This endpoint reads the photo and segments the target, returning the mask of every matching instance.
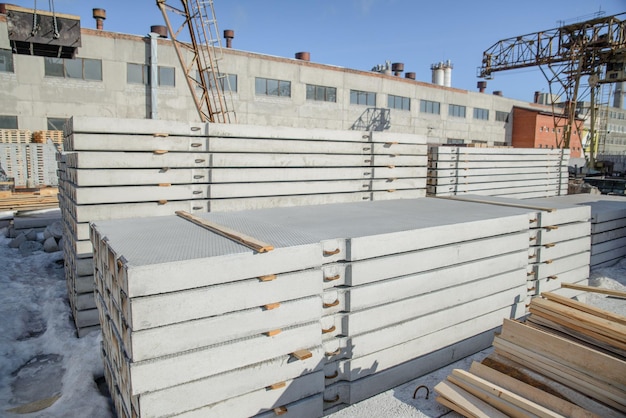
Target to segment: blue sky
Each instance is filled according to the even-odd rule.
[[[476,92],[477,70],[481,63],[482,53],[499,40],[557,27],[560,21],[573,21],[580,17],[590,18],[600,10],[607,16],[626,12],[626,0],[530,0],[518,1],[496,0],[305,0],[213,0],[220,32],[229,28],[235,30],[234,49],[292,58],[296,52],[307,51],[311,53],[311,61],[361,70],[368,70],[387,61],[405,63],[405,71],[415,72],[419,81],[431,82],[430,64],[448,60],[453,63],[452,86]],[[92,8],[104,8],[108,12],[104,30],[142,35],[148,33],[151,25],[163,24],[163,20],[154,0],[54,0],[56,12],[80,15],[82,27],[95,28]],[[495,73],[494,78],[488,81],[487,92],[502,91],[504,96],[532,102],[534,91],[548,92],[548,83],[538,68]],[[13,1],[18,6],[33,8],[34,0]],[[44,10],[49,10],[49,2],[40,0],[36,3]],[[168,4],[179,7],[179,0],[168,0]]]

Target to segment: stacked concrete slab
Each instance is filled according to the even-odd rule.
[[[484,148],[441,146],[430,146],[429,151],[428,194],[435,196],[446,196],[472,194],[490,196],[512,197],[520,199],[565,195],[568,190],[568,172],[569,150],[557,150],[522,148]]]
[[[525,315],[530,226],[536,212],[523,208],[426,198],[269,209],[231,213],[196,214],[200,218],[273,245],[275,250],[259,254],[177,216],[92,222],[91,228],[96,262],[97,301],[103,332],[103,355],[107,371],[107,380],[120,416],[203,416],[228,411],[229,416],[283,413],[300,417],[322,416],[395,386],[490,345],[493,330],[505,318]]]
[[[88,222],[122,218],[170,215],[179,210],[195,213],[214,211],[229,211],[269,207],[423,197],[426,193],[427,150],[424,138],[413,135],[348,131],[315,130],[177,122],[153,120],[114,120],[102,118],[74,118],[66,125],[65,152],[59,162],[60,192],[59,200],[66,226],[66,272],[68,287],[76,289],[76,295],[70,295],[77,327],[80,335],[98,325],[94,300],[87,294],[93,292],[92,256]]]
[[[591,211],[591,253],[590,264],[591,268],[598,268],[612,265],[621,259],[626,255],[626,197],[618,196],[583,194],[576,194],[564,197],[563,201],[576,205],[589,206]]]
[[[450,198],[464,201],[481,202],[487,205],[503,205],[529,209],[534,219],[530,224],[529,232],[528,273],[528,288],[527,305],[530,299],[544,292],[554,292],[569,297],[578,296],[579,291],[561,288],[561,283],[568,283],[586,285],[589,279],[591,247],[590,228],[591,209],[587,206],[575,204],[568,196],[559,196],[524,200],[489,196],[467,195]]]
[[[58,150],[53,143],[49,143],[39,144],[32,143],[26,144],[0,144],[0,164],[3,168],[9,177],[13,178],[15,182],[15,186],[22,187],[32,187],[55,186],[59,183],[56,174],[56,163],[55,156]]]

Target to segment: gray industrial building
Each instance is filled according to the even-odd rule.
[[[364,71],[311,62],[308,53],[298,53],[296,58],[284,58],[225,48],[219,70],[228,77],[233,106],[238,123],[245,124],[313,128],[375,130],[425,135],[429,143],[507,145],[512,144],[513,126],[512,110],[514,106],[548,110],[549,106],[506,98],[498,92],[468,91],[452,87],[452,65],[448,62],[432,64],[432,82],[416,81],[413,73],[393,72],[385,66]],[[47,50],[40,54],[26,47],[20,52],[9,38],[11,19],[0,12],[0,128],[9,129],[48,130],[61,129],[65,120],[73,116],[98,116],[114,118],[155,118],[178,121],[200,120],[172,41],[153,35],[139,36],[82,28],[78,17],[58,14],[59,18],[76,19],[75,39],[65,39],[75,47],[63,53],[72,58],[60,58]],[[614,133],[626,131],[625,111],[614,107],[609,121]],[[151,59],[156,63],[155,76],[151,76]]]

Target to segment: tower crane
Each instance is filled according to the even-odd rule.
[[[555,132],[557,146],[569,148],[573,129],[580,130],[580,126],[576,124],[578,99],[586,94],[590,95],[591,108],[590,121],[590,135],[592,142],[590,163],[593,167],[593,152],[595,148],[597,119],[597,102],[603,85],[626,81],[625,63],[626,59],[626,13],[605,17],[599,12],[589,20],[568,24],[563,24],[557,28],[514,37],[498,41],[483,53],[482,65],[478,70],[478,76],[487,79],[491,78],[494,72],[538,66],[549,83],[550,98],[556,120],[555,106],[559,96],[563,96],[563,114],[557,117],[566,121],[561,137]],[[586,76],[587,84],[583,83]]]
[[[220,36],[212,0],[180,0],[180,8],[174,7],[165,0],[156,0],[156,5],[161,11],[172,40],[194,102],[201,120],[209,122],[230,123],[237,122],[228,83],[228,77],[219,71],[219,62],[223,56]],[[175,30],[173,20],[169,16],[182,18],[182,22]],[[190,38],[187,42],[183,41],[185,27]]]

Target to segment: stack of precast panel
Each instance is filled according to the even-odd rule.
[[[527,305],[530,299],[544,292],[555,292],[568,297],[575,297],[582,292],[569,289],[561,289],[561,283],[586,285],[589,279],[591,246],[590,229],[591,212],[589,206],[573,204],[569,196],[559,196],[522,200],[489,196],[466,195],[450,198],[464,201],[481,202],[487,205],[502,205],[528,209],[535,220],[530,223],[529,236],[528,271],[528,292]]]
[[[219,228],[235,236],[234,242],[178,216],[98,221],[90,225],[96,263],[97,300],[103,332],[103,351],[108,383],[120,416],[205,416],[226,411],[229,416],[252,416],[258,414],[285,414],[296,417],[315,417],[330,413],[412,379],[491,345],[493,331],[504,319],[524,316],[530,229],[535,213],[523,208],[426,198],[267,209],[229,213],[218,212],[195,215],[197,223]],[[273,250],[258,253],[241,245],[252,237]]]
[[[22,187],[29,187],[56,186],[58,182],[56,174],[56,161],[55,157],[57,150],[52,142],[44,144],[0,144],[0,165],[4,169],[8,176],[13,178],[15,182],[15,186]]]
[[[583,194],[574,194],[563,198],[567,202],[573,204],[588,206],[591,208],[591,253],[590,264],[591,268],[599,268],[613,265],[626,255],[626,197],[618,196]]]
[[[77,287],[76,282],[93,282],[93,267],[88,222],[122,218],[170,215],[179,210],[195,213],[263,208],[270,207],[424,197],[426,193],[427,149],[424,136],[372,132],[342,131],[175,122],[154,120],[116,120],[101,118],[73,118],[66,126],[63,161],[58,164],[61,180],[59,197],[67,232],[66,251],[67,277],[71,287]],[[96,325],[93,301],[83,309],[74,307],[79,335]]]
[[[522,148],[481,148],[446,146],[430,146],[429,151],[428,194],[435,196],[448,196],[470,194],[493,196],[512,197],[520,199],[554,196],[568,194],[568,172],[569,150],[557,150]]]

